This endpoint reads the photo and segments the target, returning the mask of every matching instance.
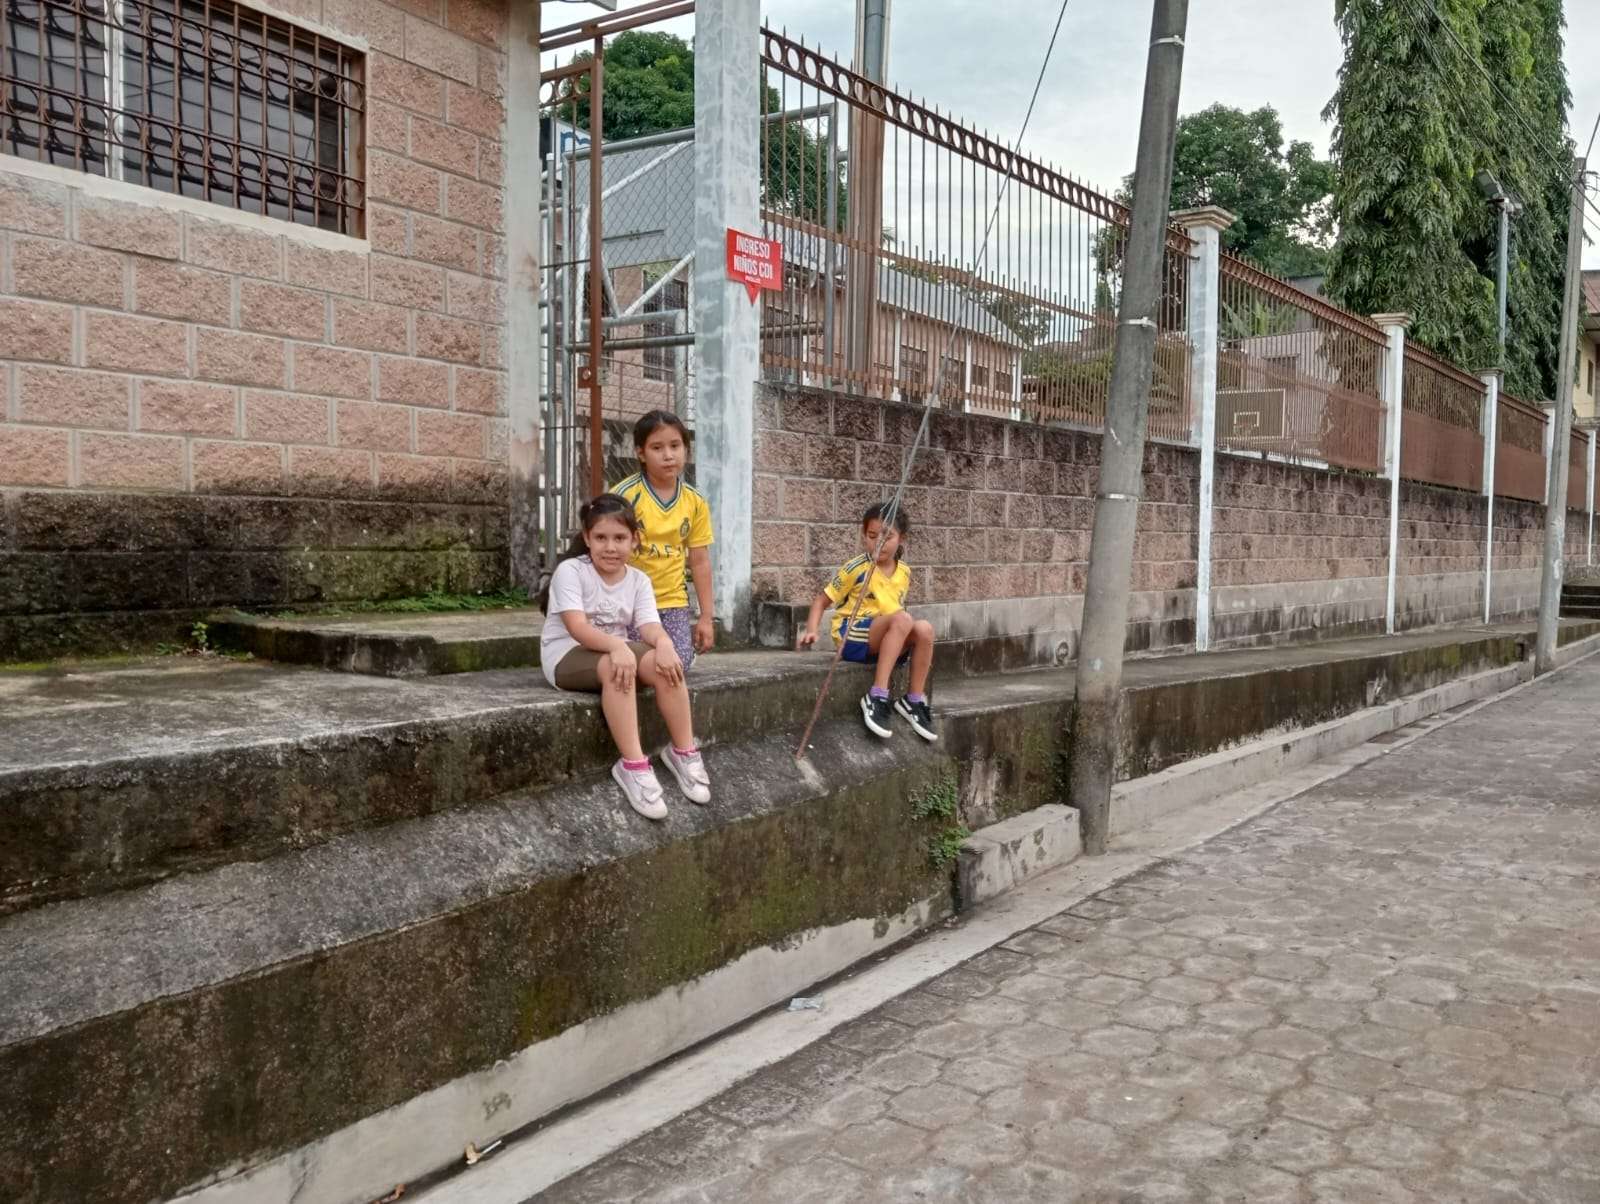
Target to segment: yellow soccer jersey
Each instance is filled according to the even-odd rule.
[[[904,608],[911,581],[911,569],[900,561],[889,574],[878,568],[872,572],[870,589],[850,630],[849,639],[856,641],[867,641],[873,620],[877,617],[896,613]],[[835,607],[831,631],[836,644],[844,639],[843,628],[855,606],[855,601],[867,578],[870,561],[868,556],[862,555],[842,566],[823,591]]]
[[[658,609],[686,608],[689,604],[687,584],[687,557],[689,549],[710,546],[713,542],[710,509],[703,495],[681,479],[671,497],[665,499],[658,497],[642,473],[628,477],[611,488],[610,492],[622,496],[631,502],[642,525],[641,542],[630,562],[650,577]]]

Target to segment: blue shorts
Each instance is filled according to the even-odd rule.
[[[871,652],[869,643],[864,640],[846,639],[842,645],[842,659],[847,662],[866,665],[877,665],[878,655]],[[910,650],[905,650],[897,660],[896,665],[905,664],[910,658]]]

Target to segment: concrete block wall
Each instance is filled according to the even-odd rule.
[[[938,412],[930,418],[931,439],[914,468],[906,501],[915,527],[908,554],[914,569],[913,602],[934,620],[942,640],[1027,636],[1011,663],[1047,663],[1076,648],[1091,529],[1099,433],[1032,426],[981,416]],[[1385,629],[1390,483],[1378,477],[1221,453],[1218,457],[1213,546],[1213,646],[1380,633]],[[890,496],[922,412],[916,407],[785,386],[764,386],[757,399],[754,595],[781,613],[763,624],[763,642],[781,643],[830,570],[859,548],[857,516],[867,504]],[[1156,443],[1148,448],[1128,641],[1134,651],[1174,648],[1193,643],[1198,453]],[[1472,493],[1402,482],[1396,625],[1402,629],[1482,620],[1486,500]],[[1543,515],[1538,505],[1497,498],[1493,617],[1522,618],[1536,610]],[[1587,550],[1587,515],[1573,511],[1568,521],[1567,554],[1581,564]]]
[[[913,529],[906,556],[913,569],[913,602],[928,611],[944,640],[1026,637],[1035,663],[1058,659],[1063,642],[1074,649],[1088,558],[1099,442],[1083,432],[1052,429],[985,416],[937,412],[912,472],[905,499]],[[891,497],[923,414],[920,407],[787,386],[764,385],[757,399],[753,597],[789,611],[807,606],[836,567],[861,551],[860,516],[868,505]],[[1147,453],[1145,488],[1135,559],[1130,645],[1142,649],[1174,648],[1192,642],[1197,461],[1182,449],[1152,444]],[[790,628],[776,623],[764,638],[781,643]]]
[[[43,615],[271,603],[503,584],[507,446],[501,181],[507,8],[502,0],[294,0],[291,11],[268,10],[364,52],[366,233],[353,238],[0,153],[0,655],[31,655]],[[153,553],[163,558],[164,580],[148,598],[120,588]],[[286,568],[295,558],[325,561],[340,553],[362,562],[350,573]],[[242,562],[213,572],[224,553]]]

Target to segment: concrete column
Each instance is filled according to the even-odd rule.
[[[1214,512],[1219,323],[1220,235],[1235,222],[1235,216],[1216,206],[1176,212],[1172,219],[1195,241],[1188,275],[1187,312],[1190,355],[1191,442],[1199,449],[1199,469],[1195,643],[1197,651],[1207,651],[1211,645],[1212,591],[1212,544]]]
[[[973,345],[971,337],[967,336],[964,343],[964,352],[962,406],[962,412],[970,412],[971,406],[973,359]]]
[[[1021,402],[1022,398],[1023,356],[1022,351],[1016,351],[1012,357],[1011,388],[1011,411],[1010,416],[1013,421],[1020,421],[1022,417]]]
[[[541,506],[543,466],[541,393],[546,378],[540,309],[541,163],[537,152],[505,154],[504,182],[507,276],[505,315],[509,448],[510,570],[512,583],[532,592],[538,587],[541,567]],[[509,13],[504,139],[506,148],[539,148],[540,59],[539,54],[540,4],[535,0],[513,0]]]
[[[1374,321],[1384,328],[1388,343],[1382,378],[1382,399],[1386,415],[1384,473],[1390,482],[1389,564],[1386,597],[1386,633],[1396,633],[1397,573],[1400,544],[1399,528],[1403,400],[1404,394],[1404,358],[1406,333],[1412,322],[1411,314],[1374,314]]]
[[[1482,374],[1485,392],[1481,429],[1484,435],[1483,468],[1483,491],[1486,501],[1486,527],[1483,595],[1484,599],[1483,616],[1486,624],[1492,621],[1492,586],[1495,503],[1495,480],[1498,422],[1498,400],[1504,373],[1497,369]]]
[[[712,554],[714,606],[723,629],[742,638],[748,626],[752,556],[754,397],[759,365],[759,310],[742,285],[727,278],[726,243],[728,229],[760,235],[759,88],[759,0],[700,0],[695,11],[695,259],[692,303],[696,351],[697,483],[712,507],[715,543]]]
[[[1600,419],[1590,418],[1579,423],[1580,428],[1585,431],[1587,441],[1586,456],[1586,479],[1585,510],[1587,515],[1586,564],[1593,566],[1595,506],[1594,502],[1595,486],[1597,435],[1597,425],[1600,425]]]

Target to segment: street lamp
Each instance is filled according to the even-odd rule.
[[[1497,310],[1498,314],[1497,337],[1501,364],[1504,368],[1507,331],[1507,281],[1508,265],[1509,219],[1522,213],[1522,205],[1519,199],[1502,185],[1494,175],[1486,170],[1480,170],[1475,177],[1476,185],[1489,204],[1498,211]]]

